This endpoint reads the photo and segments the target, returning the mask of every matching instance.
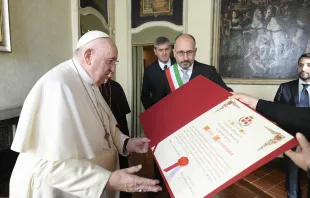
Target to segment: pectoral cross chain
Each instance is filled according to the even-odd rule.
[[[106,132],[104,136],[105,139],[107,140],[109,148],[111,148],[110,139],[109,141],[110,134]]]

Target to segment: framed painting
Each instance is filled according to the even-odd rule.
[[[0,0],[0,51],[7,52],[11,52],[11,45],[10,32],[9,15],[8,0]]]
[[[227,83],[250,84],[278,84],[298,77],[297,70],[298,59],[302,54],[310,52],[310,1],[306,2],[302,0],[292,0],[288,1],[284,0],[214,0],[214,15],[213,50],[212,63],[216,66],[219,73]]]
[[[142,25],[149,22],[153,22],[162,21],[169,22],[175,25],[179,26],[183,26],[183,8],[184,10],[183,4],[183,0],[132,0],[131,3],[131,28],[133,29],[137,28]]]
[[[173,13],[173,0],[140,0],[140,15],[141,17],[148,16],[156,16],[154,17],[161,15],[172,15]]]

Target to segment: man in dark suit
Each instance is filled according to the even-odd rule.
[[[164,97],[164,91],[163,80],[165,75],[164,71],[168,68],[173,64],[174,64],[174,60],[170,58],[171,49],[170,44],[170,40],[165,37],[159,37],[155,40],[154,45],[154,52],[158,59],[146,68],[144,72],[142,88],[141,96],[141,100],[145,110],[146,109],[147,109],[156,103]]]
[[[309,137],[310,133],[310,115],[310,108],[305,107],[301,108],[286,104],[282,104],[255,98],[249,95],[240,93],[232,93],[231,99],[236,99],[254,109],[270,120],[275,122],[282,128],[288,128],[295,129],[295,132],[291,132],[290,135],[295,135],[299,143],[300,143],[301,149],[297,149],[296,151],[289,150],[284,153],[291,158],[298,166],[307,172],[308,178],[310,178],[310,144],[301,133],[305,135]],[[300,133],[296,133],[297,131],[302,132]]]
[[[164,37],[158,37],[154,43],[154,52],[158,59],[150,65],[146,67],[144,72],[142,88],[141,95],[141,100],[145,110],[149,108],[156,103],[161,100],[164,96],[164,86],[165,70],[174,64],[175,60],[170,58],[171,51],[170,42],[168,38]],[[159,179],[161,187],[166,187],[163,183],[163,179],[157,166],[154,161],[154,178]],[[148,193],[149,197],[156,197],[155,193]]]
[[[123,90],[123,89],[119,83],[113,80],[109,79],[103,84],[99,87],[101,93],[103,97],[109,106],[118,124],[117,126],[124,135],[130,136],[127,122],[126,115],[131,112],[126,96]],[[121,169],[128,168],[129,166],[128,162],[128,158],[123,156],[119,155],[119,164]],[[120,192],[120,198],[131,198],[133,194],[124,192]]]
[[[310,79],[310,53],[304,54],[299,58],[298,63],[298,72],[299,78],[295,80],[285,83],[281,84],[274,98],[274,102],[279,103],[292,105],[298,107],[309,107]],[[286,186],[287,194],[288,198],[302,198],[301,192],[300,183],[300,168],[291,160],[285,155],[284,156],[286,163],[287,161],[286,180]],[[296,132],[296,129],[288,126],[285,130],[289,132]],[[308,193],[310,187],[310,185],[308,185]],[[309,180],[308,184],[310,184]]]
[[[196,44],[195,40],[193,36],[189,34],[180,34],[175,40],[173,52],[176,60],[176,64],[171,68],[169,69],[170,73],[166,72],[166,77],[164,82],[165,86],[165,95],[169,94],[173,89],[179,87],[198,76],[198,75],[202,75],[227,90],[232,92],[232,89],[228,87],[224,82],[221,77],[213,66],[211,66],[195,61],[196,51],[197,51]],[[174,80],[174,84],[171,79],[177,79],[179,76],[181,80]],[[182,84],[176,82],[181,82],[182,79]]]

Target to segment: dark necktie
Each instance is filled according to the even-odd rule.
[[[164,68],[165,71],[167,69],[167,65],[165,65]]]
[[[104,86],[105,91],[104,98],[108,105],[111,107],[111,96],[110,89],[110,85],[109,81],[105,83]]]
[[[301,92],[300,99],[300,107],[309,107],[309,94],[307,90],[307,87],[310,85],[308,84],[303,84],[303,88]]]

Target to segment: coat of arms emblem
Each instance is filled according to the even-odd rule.
[[[252,116],[245,116],[241,118],[240,118],[238,122],[239,122],[239,124],[243,126],[247,126],[251,124],[253,121],[254,117]]]

